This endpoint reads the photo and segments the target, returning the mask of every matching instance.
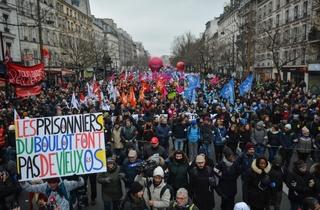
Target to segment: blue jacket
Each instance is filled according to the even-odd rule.
[[[217,145],[223,145],[225,143],[226,139],[227,129],[224,127],[220,127],[222,128],[217,127],[216,129],[215,127],[214,134],[214,144]]]
[[[189,126],[187,130],[187,138],[190,143],[197,143],[200,139],[201,135],[200,137],[200,128],[198,126],[192,127],[194,126]]]

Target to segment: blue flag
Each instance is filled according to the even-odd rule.
[[[220,93],[220,96],[225,99],[227,99],[229,103],[234,104],[235,100],[234,85],[234,79],[232,79],[226,84],[225,84]]]
[[[241,97],[242,96],[249,92],[251,90],[253,81],[253,74],[251,74],[253,73],[249,74],[247,78],[243,81],[239,87],[239,91]]]
[[[184,93],[185,98],[190,102],[194,103],[196,100],[197,95],[196,92],[196,88],[199,88],[200,86],[200,79],[199,75],[193,75],[189,74],[191,75],[187,75],[186,80],[187,78],[188,86],[185,90]]]

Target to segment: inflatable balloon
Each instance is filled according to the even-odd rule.
[[[152,57],[149,61],[149,68],[150,68],[152,72],[158,72],[163,66],[163,62],[161,58],[157,57]]]
[[[177,70],[180,71],[184,71],[185,69],[185,63],[181,61],[177,63],[176,66]]]

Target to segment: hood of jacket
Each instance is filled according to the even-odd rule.
[[[256,159],[252,162],[251,166],[252,170],[256,173],[258,174],[262,174],[263,171],[267,174],[269,173],[271,169],[271,165],[270,162],[268,162],[267,167],[263,170],[261,169],[257,167],[256,163]]]

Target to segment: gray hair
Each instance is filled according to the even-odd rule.
[[[184,188],[179,188],[176,194],[178,196],[180,194],[184,195],[184,196],[188,197],[188,191]]]

